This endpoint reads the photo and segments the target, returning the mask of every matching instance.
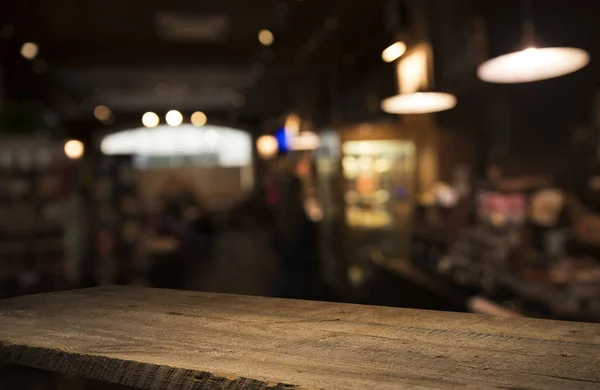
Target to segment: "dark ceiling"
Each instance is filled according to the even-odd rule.
[[[207,112],[212,120],[227,121],[234,120],[256,124],[292,109],[304,110],[308,116],[316,116],[314,106],[327,101],[321,84],[333,70],[337,77],[353,77],[361,68],[379,62],[379,51],[393,35],[383,22],[387,0],[373,0],[368,3],[342,0],[207,0],[201,1],[43,0],[7,1],[0,12],[4,26],[11,26],[14,58],[7,60],[15,70],[7,84],[17,96],[23,91],[23,83],[33,83],[31,65],[24,70],[24,60],[18,57],[18,46],[25,41],[38,43],[40,50],[38,57],[47,68],[41,71],[42,96],[54,105],[67,126],[83,129],[98,125],[91,115],[94,105],[103,104],[111,108],[118,123],[138,122],[142,113],[149,109],[162,113],[169,109],[178,109],[185,113],[200,110]],[[274,45],[263,47],[257,39],[258,32],[266,27],[275,35]]]
[[[335,0],[207,0],[200,1],[119,0],[5,0],[0,3],[0,49],[6,96],[24,106],[30,101],[44,101],[60,119],[61,127],[78,136],[102,126],[91,114],[95,105],[105,104],[115,112],[115,127],[137,125],[145,110],[153,110],[162,115],[169,109],[178,109],[187,114],[199,109],[207,112],[210,121],[234,124],[258,131],[274,128],[276,119],[291,109],[319,124],[338,116],[332,108],[344,105],[346,119],[361,121],[381,117],[377,102],[395,89],[393,67],[380,61],[380,53],[399,29],[414,26],[411,14],[397,4],[428,5],[434,52],[437,88],[455,93],[459,98],[459,107],[437,117],[453,127],[491,128],[504,121],[497,132],[515,133],[512,142],[521,137],[527,147],[541,134],[560,148],[568,138],[568,128],[578,123],[584,123],[594,110],[590,102],[600,78],[600,19],[600,0],[530,0],[537,38],[542,46],[573,45],[588,50],[593,58],[591,64],[580,72],[554,80],[518,86],[485,85],[475,78],[475,68],[482,60],[475,49],[474,20],[479,17],[484,21],[488,57],[515,50],[521,43],[522,6],[528,0],[373,0],[369,1]],[[37,62],[26,61],[18,53],[24,41],[36,42],[40,48]],[[275,41],[269,48],[260,45],[256,34],[265,27],[274,33]],[[501,120],[485,118],[486,104],[492,100],[498,102]],[[367,99],[374,108],[369,117],[355,108],[364,106]]]

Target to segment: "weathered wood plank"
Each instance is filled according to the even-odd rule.
[[[408,387],[423,388],[459,388],[600,389],[600,325],[517,318],[499,318],[475,315],[317,302],[128,287],[107,287],[24,297],[0,301],[0,360],[12,363],[148,389],[181,388],[253,389],[284,388],[393,389]]]

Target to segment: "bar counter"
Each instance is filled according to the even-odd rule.
[[[600,325],[596,324],[485,316],[481,315],[244,296],[130,287],[103,287],[14,298],[0,301],[0,362],[19,365],[146,389],[269,389],[396,389],[401,388],[600,389]]]

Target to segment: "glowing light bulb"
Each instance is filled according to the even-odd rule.
[[[64,148],[65,155],[70,159],[78,159],[82,157],[84,153],[84,146],[82,142],[77,140],[70,140],[65,143]]]
[[[191,116],[191,123],[196,126],[204,126],[207,122],[207,118],[206,114],[200,111],[195,111]]]
[[[107,106],[103,105],[99,105],[95,107],[94,112],[94,116],[99,120],[103,122],[108,121],[110,120],[112,116],[112,112],[111,111]]]
[[[22,45],[21,50],[21,55],[25,58],[29,60],[32,60],[37,56],[39,49],[38,45],[34,43],[30,42],[27,42]]]
[[[382,53],[382,57],[383,61],[388,62],[392,62],[400,57],[406,52],[407,48],[404,42],[399,41],[394,43],[385,49]]]
[[[275,137],[271,135],[263,135],[257,139],[256,145],[259,156],[266,159],[274,157],[278,151],[278,143]]]
[[[301,123],[301,119],[295,114],[289,114],[286,118],[284,126],[285,131],[288,136],[293,136],[298,134],[300,130]]]
[[[273,44],[274,40],[274,36],[272,32],[268,29],[264,29],[259,32],[258,37],[260,43],[265,46],[269,46]]]
[[[183,117],[182,115],[179,111],[175,110],[171,110],[167,113],[165,118],[168,125],[173,127],[178,126],[183,122]]]
[[[142,121],[143,125],[147,128],[152,128],[156,127],[160,123],[160,119],[158,115],[156,113],[152,112],[146,112],[142,117]]]

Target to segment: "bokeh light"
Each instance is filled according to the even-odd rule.
[[[38,45],[34,43],[30,42],[27,42],[22,45],[21,50],[21,55],[25,58],[31,60],[35,59],[38,53],[39,49]]]
[[[109,121],[112,116],[112,112],[111,111],[107,106],[103,105],[99,105],[95,107],[94,112],[94,116],[99,120],[103,122],[108,121]]]
[[[278,144],[277,140],[274,136],[270,135],[263,135],[258,138],[256,143],[257,151],[260,157],[267,159],[272,158],[276,156],[278,151]]]
[[[406,52],[407,48],[404,42],[399,41],[394,43],[385,49],[382,53],[382,57],[383,61],[388,62],[392,62],[400,57]]]
[[[191,123],[196,126],[204,126],[207,122],[207,118],[206,114],[200,111],[195,111],[191,116]]]
[[[160,119],[158,115],[156,113],[152,112],[146,112],[142,117],[142,121],[143,125],[147,128],[152,128],[156,127],[160,123]]]
[[[84,145],[81,141],[77,140],[70,140],[65,143],[64,150],[66,156],[70,159],[78,159],[82,157],[84,153]]]
[[[264,29],[259,32],[258,37],[259,40],[261,44],[265,46],[269,46],[273,44],[274,40],[274,36],[272,32],[268,29]]]
[[[181,113],[179,111],[175,110],[170,110],[166,115],[166,121],[169,126],[179,126],[183,121],[183,117]]]

